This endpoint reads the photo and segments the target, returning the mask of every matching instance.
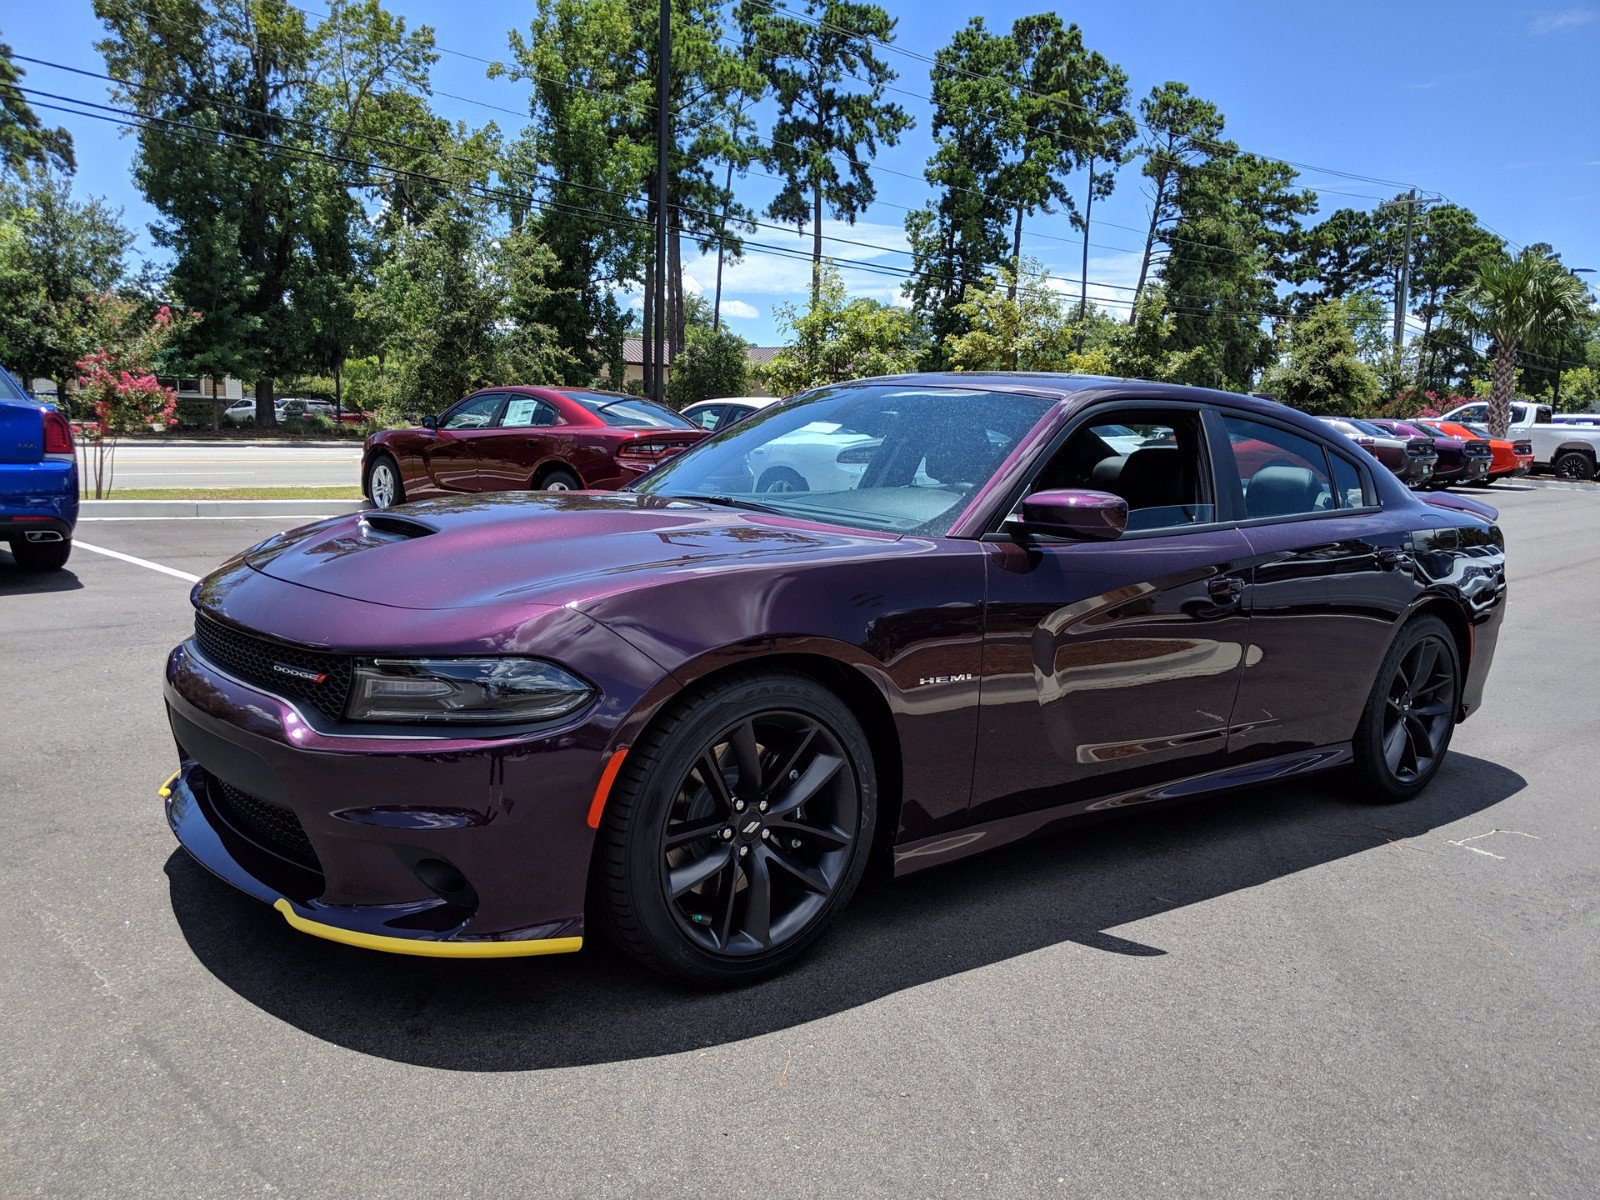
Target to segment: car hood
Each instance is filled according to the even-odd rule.
[[[518,493],[425,500],[391,509],[353,514],[294,530],[260,544],[240,556],[250,567],[273,578],[336,595],[399,608],[441,609],[516,602],[583,608],[590,603],[673,576],[708,570],[766,570],[775,558],[828,558],[882,550],[896,535],[851,531],[768,514],[632,493]]]

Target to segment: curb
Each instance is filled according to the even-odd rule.
[[[356,499],[200,500],[85,500],[80,502],[80,517],[85,518],[105,517],[142,518],[251,517],[300,516],[317,517],[346,514],[367,508],[368,501]]]

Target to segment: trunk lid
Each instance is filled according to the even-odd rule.
[[[32,402],[0,399],[0,463],[16,464],[41,462],[43,458],[43,408]]]

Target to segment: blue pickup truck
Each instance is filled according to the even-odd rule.
[[[0,541],[7,541],[18,566],[25,570],[46,571],[60,569],[69,558],[79,507],[79,476],[70,422],[54,406],[35,402],[6,370],[0,366]]]

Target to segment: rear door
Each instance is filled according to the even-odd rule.
[[[979,735],[971,817],[977,821],[1006,818],[1077,802],[1087,806],[1224,764],[1229,721],[1248,640],[1248,542],[1218,514],[1206,430],[1197,405],[1108,405],[1077,420],[1026,490],[1085,488],[1120,494],[1131,505],[1128,532],[1114,542],[1086,542],[993,535],[985,540],[987,597]]]
[[[492,428],[474,436],[473,443],[477,455],[478,491],[528,490],[538,466],[552,454],[552,441],[562,421],[554,404],[539,397],[512,392],[506,398]]]
[[[1251,628],[1228,744],[1229,760],[1249,761],[1341,743],[1351,738],[1397,620],[1417,592],[1408,519],[1382,509],[1367,465],[1313,436],[1262,417],[1214,413],[1224,500],[1236,509],[1249,550]]]

